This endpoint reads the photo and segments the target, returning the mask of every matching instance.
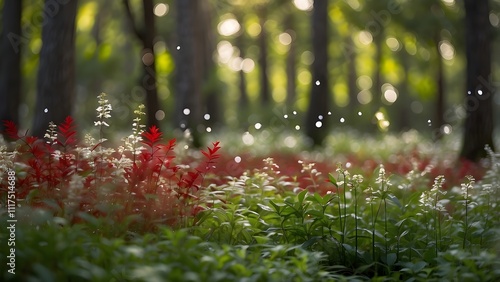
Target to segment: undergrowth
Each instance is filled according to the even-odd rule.
[[[118,145],[109,144],[106,138],[112,110],[105,95],[100,94],[94,136],[87,134],[80,143],[74,120],[69,116],[60,126],[51,123],[43,139],[21,134],[14,123],[3,121],[12,142],[2,147],[0,158],[1,192],[0,220],[4,231],[7,220],[6,199],[7,175],[14,170],[16,176],[17,218],[19,223],[16,232],[16,275],[2,272],[1,281],[303,281],[496,281],[500,279],[500,227],[499,220],[500,156],[488,148],[487,170],[480,179],[469,174],[466,166],[457,172],[439,169],[439,164],[421,157],[419,149],[404,152],[392,161],[386,145],[375,148],[373,154],[387,156],[365,164],[347,156],[334,166],[314,162],[315,157],[296,160],[267,157],[258,165],[250,167],[243,155],[237,157],[244,170],[236,173],[235,156],[221,154],[219,141],[200,153],[201,160],[179,159],[175,149],[176,139],[164,141],[158,127],[145,128],[142,122],[145,107],[139,106],[135,112],[131,133]],[[6,233],[0,232],[2,253],[8,253]],[[6,256],[1,256],[0,264],[6,266]],[[365,152],[368,147],[357,141]],[[398,161],[405,166],[394,166]]]

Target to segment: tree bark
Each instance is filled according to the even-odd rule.
[[[315,0],[312,15],[312,40],[314,59],[312,66],[312,75],[310,103],[307,111],[305,128],[306,134],[312,141],[313,145],[321,145],[327,134],[328,126],[327,112],[330,105],[330,92],[328,80],[328,9],[328,0]],[[320,122],[322,126],[317,126]]]
[[[441,139],[443,135],[442,128],[444,124],[444,114],[445,102],[444,79],[444,72],[443,59],[440,52],[439,48],[440,38],[439,33],[437,33],[434,40],[435,45],[437,53],[437,59],[436,64],[437,62],[436,79],[437,86],[436,101],[436,112],[433,139],[437,140]]]
[[[196,54],[195,49],[197,31],[195,30],[198,26],[196,22],[198,0],[177,0],[177,26],[178,50],[176,50],[176,85],[175,122],[175,126],[179,127],[183,130],[188,129],[191,131],[193,139],[193,145],[197,147],[201,146],[201,136],[196,127],[201,123],[200,103],[201,93],[200,85],[201,85],[200,61],[199,54]],[[183,109],[188,109],[190,114],[186,114]]]
[[[286,103],[288,107],[293,108],[296,100],[296,89],[297,69],[296,65],[297,61],[296,42],[296,37],[294,29],[294,20],[293,13],[289,10],[285,20],[285,26],[286,30],[290,35],[292,39],[287,53],[286,62],[286,74],[287,78],[286,91],[287,94],[286,99]]]
[[[268,47],[267,32],[265,27],[265,23],[267,18],[267,7],[263,6],[257,8],[261,29],[258,40],[259,52],[260,78],[260,85],[261,89],[260,93],[261,103],[264,106],[269,105],[271,96],[270,91],[268,68]]]
[[[134,17],[128,0],[123,0],[129,24],[130,27],[142,44],[143,48],[141,55],[141,60],[143,67],[143,75],[141,80],[141,84],[145,91],[146,95],[145,99],[147,126],[149,127],[153,125],[159,126],[159,123],[156,114],[160,108],[157,90],[156,73],[156,68],[154,48],[154,42],[156,34],[154,7],[152,0],[143,0],[143,10],[144,28],[140,29],[134,19]]]
[[[490,12],[488,0],[464,0],[465,8],[466,54],[467,61],[466,82],[466,117],[464,127],[463,144],[460,157],[472,161],[477,161],[481,158],[486,156],[485,146],[488,145],[494,150],[493,137],[493,99],[494,91],[491,81],[491,26],[489,20],[489,12]]]
[[[40,53],[40,59],[37,82],[37,93],[33,127],[33,136],[43,137],[50,121],[52,121],[57,124],[62,123],[66,117],[72,115],[74,102],[75,86],[75,21],[77,10],[77,0],[69,0],[60,5],[58,1],[46,1],[44,9],[44,23],[42,33],[42,40],[43,44]]]
[[[1,59],[0,64],[0,132],[4,131],[2,120],[10,120],[19,125],[19,108],[21,92],[21,71],[20,67],[21,55],[21,45],[26,43],[26,39],[22,37],[21,30],[22,0],[5,0],[3,8],[3,16],[2,20],[3,28],[0,44]]]

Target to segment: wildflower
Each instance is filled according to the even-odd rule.
[[[47,140],[47,144],[52,145],[58,144],[57,143],[57,126],[53,121],[49,122],[49,126],[44,136]]]
[[[468,175],[466,176],[467,180],[466,183],[462,183],[461,186],[461,192],[462,196],[467,199],[469,194],[469,191],[471,188],[472,190],[475,183],[475,180],[473,176]]]
[[[112,107],[108,100],[106,99],[106,95],[105,93],[101,93],[98,97],[98,103],[99,105],[96,110],[97,111],[97,115],[98,121],[94,121],[94,125],[97,126],[103,126],[109,127],[109,124],[105,121],[103,120],[108,119],[111,117],[111,113]]]

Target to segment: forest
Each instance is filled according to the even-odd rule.
[[[0,0],[0,229],[1,261],[0,281],[490,281],[500,280],[500,153],[500,0],[135,0],[107,1],[87,0]]]

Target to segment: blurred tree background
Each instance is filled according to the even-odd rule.
[[[413,1],[405,0],[254,0],[134,0],[112,1],[70,0],[0,0],[1,13],[0,94],[0,118],[20,121],[22,128],[32,128],[37,135],[43,135],[46,120],[60,121],[62,115],[69,112],[84,126],[90,126],[95,115],[96,95],[106,92],[113,106],[114,129],[129,130],[134,109],[141,103],[147,106],[147,124],[158,124],[166,132],[190,129],[196,143],[201,144],[203,135],[223,127],[244,132],[253,128],[277,127],[287,131],[299,130],[309,135],[311,144],[321,144],[325,136],[340,128],[348,127],[371,133],[416,129],[436,140],[454,132],[463,132],[466,140],[471,129],[478,136],[500,124],[500,95],[496,92],[500,81],[500,1],[434,0]],[[493,142],[491,137],[471,139],[477,148]],[[462,156],[475,160],[480,152],[464,148]],[[476,98],[472,103],[467,91],[472,91]],[[490,48],[471,49],[475,44]],[[76,13],[72,12],[71,5],[77,5]],[[74,20],[74,32],[68,31]],[[476,65],[466,60],[478,60]],[[473,68],[487,71],[467,71]]]

